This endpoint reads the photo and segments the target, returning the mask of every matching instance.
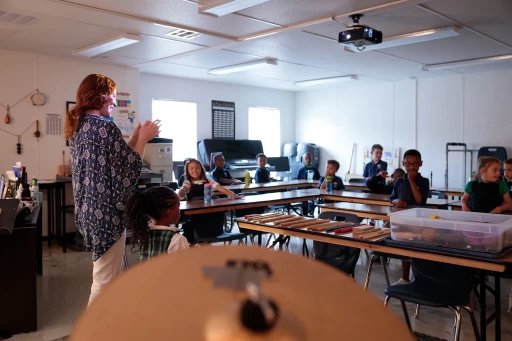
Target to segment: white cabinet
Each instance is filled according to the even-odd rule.
[[[173,168],[172,149],[172,143],[148,143],[146,146],[144,155],[143,159],[152,173],[163,173],[163,181],[172,181]]]

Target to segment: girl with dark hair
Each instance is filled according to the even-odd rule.
[[[125,142],[119,129],[109,118],[113,109],[116,105],[116,83],[104,75],[90,74],[81,82],[76,95],[76,106],[66,114],[64,132],[65,138],[69,139],[71,155],[73,192],[75,203],[75,222],[77,228],[84,238],[86,250],[92,252],[93,268],[93,279],[89,303],[119,274],[125,246],[126,230],[125,208],[126,200],[133,192],[138,181],[142,164],[141,156],[148,141],[157,136],[159,132],[159,123],[147,121],[142,125],[138,124],[129,142]]]
[[[179,233],[180,229],[170,225],[175,225],[179,222],[180,216],[180,201],[178,195],[171,189],[167,187],[153,187],[142,191],[136,191],[127,203],[127,212],[129,229],[132,231],[132,242],[139,246],[139,255],[140,261],[150,259],[161,254],[175,252],[182,249],[188,249],[188,241]]]

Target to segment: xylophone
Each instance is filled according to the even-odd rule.
[[[328,219],[322,219],[275,213],[267,213],[265,214],[257,214],[247,215],[242,218],[236,219],[239,221],[277,227],[296,229],[306,229],[310,231],[332,233],[360,239],[380,239],[387,236],[392,232],[387,228],[382,229],[366,225],[356,224],[350,222],[336,221],[332,221]],[[351,236],[347,235],[351,232]]]

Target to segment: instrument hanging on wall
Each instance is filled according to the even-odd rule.
[[[19,134],[15,134],[9,131],[0,128],[0,131],[2,131],[9,134],[14,136],[17,137],[17,142],[16,147],[17,154],[21,154],[22,152],[21,137],[30,127],[36,123],[36,133],[33,133],[37,136],[35,137],[39,137],[35,134],[38,133],[40,137],[40,134],[38,130],[38,120],[37,120],[33,122],[24,130],[24,131]]]
[[[12,105],[5,105],[1,103],[0,104],[1,106],[5,108],[7,112],[5,117],[4,118],[4,123],[9,124],[10,124],[11,120],[10,111],[12,109],[26,98],[31,95],[31,100],[33,105],[37,106],[41,106],[45,104],[46,99],[45,95],[41,93],[38,89],[35,89]]]
[[[36,132],[35,130],[34,134],[37,139],[37,142],[39,138],[41,134],[40,135],[39,127],[39,123],[37,119],[36,122]]]

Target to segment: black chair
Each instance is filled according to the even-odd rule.
[[[366,183],[366,179],[362,178],[353,178],[348,181],[350,183]]]
[[[315,255],[315,259],[330,265],[348,274],[350,276],[354,278],[355,268],[360,255],[360,249],[350,247],[335,245],[327,243],[314,241],[313,243],[313,247]],[[350,214],[334,212],[324,212],[319,215],[319,219],[327,219],[340,221],[344,221],[356,224],[360,222],[360,218],[354,214]]]
[[[188,221],[183,225],[184,235],[192,244],[228,242],[231,244],[232,241],[237,240],[241,241],[247,237],[244,233],[228,233],[224,231],[224,226],[225,216],[224,212],[214,212],[216,213],[200,214],[190,216]],[[204,200],[204,197],[195,197],[190,200]]]
[[[176,182],[169,182],[168,185],[168,187],[174,190],[175,191],[177,191],[178,187],[178,183]]]
[[[181,174],[181,177],[180,175],[178,182],[178,186],[181,188],[182,187],[185,180],[185,174]]]
[[[503,162],[508,159],[507,158],[507,152],[505,148],[503,147],[481,147],[477,154],[478,159],[482,156],[493,156],[497,158],[501,161]]]
[[[435,197],[439,199],[448,199],[448,196],[444,193],[436,191],[429,191],[429,198]]]
[[[473,312],[468,306],[470,293],[474,285],[475,270],[469,268],[448,264],[416,259],[412,259],[412,268],[415,280],[408,284],[391,286],[384,290],[386,295],[385,302],[386,307],[391,297],[394,298],[424,306],[448,308],[453,311],[455,315],[454,336],[454,341],[458,341],[460,336],[460,329],[461,319],[460,312],[461,308],[467,311],[471,319],[476,340],[480,339],[478,328]],[[412,331],[406,307],[402,304],[403,310],[408,327]]]

